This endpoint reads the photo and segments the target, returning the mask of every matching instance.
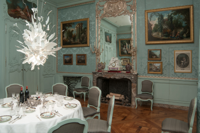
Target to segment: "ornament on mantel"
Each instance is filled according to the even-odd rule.
[[[55,26],[56,25],[52,26],[51,31],[49,21],[50,20],[49,15],[52,11],[52,10],[48,12],[46,21],[44,22],[43,23],[44,17],[42,16],[39,17],[38,8],[32,8],[33,14],[31,17],[32,23],[30,23],[26,20],[25,20],[27,28],[29,29],[24,29],[24,31],[22,35],[23,37],[24,42],[22,42],[18,40],[17,41],[20,45],[15,47],[20,48],[16,50],[26,55],[23,62],[21,63],[24,64],[26,63],[31,64],[31,70],[34,70],[35,66],[38,66],[38,70],[39,69],[39,65],[44,65],[49,55],[55,56],[56,51],[60,50],[62,48],[60,47],[54,47],[58,45],[53,41],[57,40],[57,37],[55,37],[55,33],[48,35]],[[13,26],[19,28],[16,22]],[[19,34],[18,32],[14,31],[15,33]]]

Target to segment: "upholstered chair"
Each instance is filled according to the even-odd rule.
[[[20,93],[21,89],[21,87],[24,88],[22,85],[15,83],[13,84],[11,84],[5,87],[6,97],[12,97],[12,93],[16,93],[14,94],[19,93]]]
[[[137,109],[137,102],[138,100],[143,101],[150,101],[151,103],[151,109],[152,111],[153,103],[153,82],[152,82],[149,80],[146,80],[142,81],[142,90],[141,88],[142,94],[140,94],[136,95],[135,99],[136,107]]]
[[[109,102],[107,116],[107,121],[103,120],[95,119],[89,119],[87,120],[88,124],[88,133],[109,133],[111,132],[111,128],[113,113],[115,100],[115,96],[113,96],[110,100]]]
[[[84,116],[86,120],[88,119],[92,119],[97,116],[98,116],[98,119],[100,119],[100,113],[101,97],[101,91],[98,87],[94,86],[89,89],[88,99],[88,103],[87,107],[82,107]],[[90,107],[95,107],[93,108],[92,108]],[[96,108],[97,109],[93,109],[95,108]]]
[[[84,100],[85,102],[86,93],[87,95],[88,91],[90,80],[88,77],[85,76],[81,78],[81,88],[75,88],[73,91],[73,95],[75,99],[75,95],[78,94],[83,94],[84,96]]]
[[[188,113],[188,122],[186,122],[176,119],[170,118],[166,118],[162,123],[162,133],[167,132],[183,133],[192,133],[193,126],[195,115],[196,110],[197,106],[197,99],[195,96],[195,98],[191,100]]]
[[[52,86],[52,94],[57,93],[57,94],[67,96],[68,90],[68,86],[63,83],[57,83],[53,85]]]
[[[88,128],[88,124],[87,121],[84,120],[84,121],[80,119],[75,118],[73,119],[67,119],[60,122],[56,125],[53,127],[49,129],[48,133],[67,133],[65,132],[70,133],[87,133]]]

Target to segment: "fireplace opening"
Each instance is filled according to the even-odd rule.
[[[115,95],[115,103],[120,105],[131,106],[131,81],[128,79],[123,79],[125,78],[119,79],[109,79],[100,77],[98,78],[97,79],[97,86],[101,89],[102,93],[101,102],[103,103],[107,103],[112,96]]]

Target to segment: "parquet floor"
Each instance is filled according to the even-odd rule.
[[[188,111],[181,110],[177,109],[170,109],[159,107],[153,107],[153,111],[150,110],[150,106],[144,105],[140,106],[139,105],[137,109],[134,108],[115,105],[114,110],[112,124],[112,128],[111,132],[114,133],[161,133],[161,125],[162,121],[166,118],[175,118],[187,122]],[[108,104],[102,103],[101,106],[101,119],[106,120],[107,120],[107,114]],[[84,100],[78,97],[77,98],[81,103],[83,107],[87,107],[87,99],[84,103]],[[197,115],[196,113],[193,129],[193,133],[196,133],[196,131]]]

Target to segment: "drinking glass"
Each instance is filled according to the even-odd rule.
[[[15,108],[16,112],[16,116],[20,115],[19,114],[20,108],[21,107],[17,105]]]
[[[43,94],[44,93],[40,92],[39,93],[40,98],[42,98]]]
[[[57,103],[57,107],[61,107],[61,102],[60,104],[59,100],[55,103]]]
[[[10,110],[10,115],[13,116],[15,115],[15,110],[11,109]]]
[[[23,116],[26,116],[25,112],[26,110],[26,106],[27,105],[23,104],[22,105]]]
[[[39,93],[40,92],[36,91],[36,97],[38,97]]]
[[[4,100],[5,99],[0,99],[0,104],[3,104]]]
[[[16,93],[16,98],[19,98],[19,93]]]
[[[15,93],[12,93],[12,100],[16,99],[15,98]]]

